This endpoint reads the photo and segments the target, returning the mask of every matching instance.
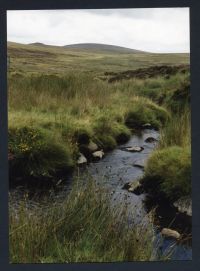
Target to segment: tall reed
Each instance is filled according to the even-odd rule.
[[[38,207],[30,208],[27,198],[21,200],[17,208],[10,204],[10,261],[13,263],[47,263],[52,262],[56,263],[77,262],[105,262],[120,261],[153,260],[154,251],[153,246],[153,229],[151,224],[147,225],[145,223],[140,225],[129,226],[127,216],[127,208],[119,206],[111,207],[110,197],[108,193],[100,187],[96,185],[90,178],[85,186],[79,181],[74,182],[72,189],[68,197],[62,202],[55,201],[54,199],[43,200]]]

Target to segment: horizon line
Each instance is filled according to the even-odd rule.
[[[87,42],[73,43],[61,45],[50,44],[37,41],[35,42],[25,43],[19,42],[8,40],[7,41],[7,42],[11,42],[23,45],[30,45],[39,44],[47,46],[57,47],[61,47],[62,48],[66,46],[78,45],[83,44],[95,44],[104,45],[120,47],[126,49],[131,50],[135,50],[140,51],[145,53],[160,54],[190,54],[190,51],[186,52],[155,52],[142,50],[140,49],[132,48],[120,45],[104,43],[92,42]]]

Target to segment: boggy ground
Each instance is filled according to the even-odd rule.
[[[22,46],[19,57],[13,53],[15,45],[11,44],[9,51],[11,55],[11,65],[8,77],[9,93],[9,152],[10,180],[11,184],[25,182],[32,180],[45,182],[50,180],[58,182],[76,166],[80,151],[87,156],[88,144],[94,143],[105,152],[113,149],[120,143],[127,141],[135,130],[141,129],[145,124],[149,124],[153,127],[160,130],[161,138],[158,149],[152,155],[144,170],[144,178],[147,186],[156,188],[157,193],[165,196],[170,200],[175,201],[174,195],[178,192],[179,197],[191,194],[191,184],[190,173],[191,169],[190,136],[190,119],[189,70],[185,69],[184,73],[179,70],[169,76],[162,73],[152,78],[132,78],[128,80],[116,81],[111,83],[101,80],[100,76],[104,76],[105,71],[111,70],[111,66],[97,65],[99,57],[101,63],[107,63],[108,57],[102,58],[101,52],[93,53],[88,59],[88,53],[77,52],[73,53],[90,60],[90,64],[81,60],[79,69],[76,61],[71,63],[66,51],[62,51],[65,57],[61,58],[58,48],[48,49],[30,47],[31,52],[27,50],[28,46]],[[42,261],[46,250],[40,243],[36,243],[41,249],[41,255],[30,259],[30,255],[37,253],[27,250],[28,256],[23,249],[21,254],[17,254],[18,249],[14,250],[12,256],[13,262],[28,261]],[[19,244],[22,232],[17,236],[18,229],[23,225],[26,214],[22,211],[22,220],[18,221],[13,218],[11,225],[11,246]],[[145,56],[133,56],[150,65],[155,64],[154,60],[161,64],[163,55],[150,56],[145,54]],[[112,72],[116,72],[128,70],[129,65],[119,66],[119,59],[124,59],[120,56],[112,55],[108,61],[115,61]],[[35,53],[44,50],[56,54],[57,61],[53,55],[54,61],[48,54],[39,52],[42,62],[32,56],[35,49]],[[31,235],[26,235],[27,244],[32,242],[37,234],[36,224]],[[173,61],[187,64],[187,58],[173,56]],[[46,235],[49,236],[57,216],[53,216]],[[118,259],[128,259],[129,251],[127,249]],[[57,253],[48,260],[53,261],[57,259]],[[88,235],[82,244],[86,249]],[[87,259],[95,259],[95,254],[92,258],[89,250]],[[55,239],[64,232],[56,231]],[[73,206],[77,197],[71,197]],[[78,261],[83,258],[66,258]],[[87,207],[87,198],[83,196],[84,202]],[[42,241],[45,247],[50,245]],[[59,247],[57,242],[51,245]],[[131,260],[138,259],[131,255]],[[80,225],[84,224],[87,220],[83,220]],[[172,58],[165,56],[168,61]],[[62,58],[62,65],[58,66]],[[103,228],[99,228],[100,235]],[[77,253],[81,251],[82,245]],[[62,248],[64,244],[62,239]]]
[[[138,78],[140,79],[151,78],[159,76],[165,76],[166,79],[169,79],[170,76],[178,73],[185,73],[188,71],[189,67],[189,65],[181,65],[173,66],[161,65],[159,66],[153,66],[146,68],[142,68],[134,70],[129,70],[116,73],[117,72],[105,72],[104,75],[108,77],[108,82],[112,83],[113,82],[119,81],[125,79]]]
[[[162,129],[162,141],[172,141],[168,144],[163,142],[162,145],[180,145],[186,147],[189,143],[189,123],[188,110],[184,110],[178,123],[180,129],[176,131],[177,126],[173,127],[173,122],[179,118],[179,110],[189,103],[187,91],[182,99],[177,98],[174,94],[188,86],[188,74],[179,73],[166,80],[163,76],[152,79],[136,79],[110,84],[106,82],[97,81],[90,75],[81,74],[77,75],[70,74],[63,77],[52,75],[40,75],[22,76],[10,75],[9,80],[9,148],[10,174],[11,178],[20,177],[43,177],[54,176],[59,172],[70,170],[76,164],[80,151],[89,159],[88,145],[92,142],[105,152],[113,149],[119,144],[127,141],[134,129],[140,129],[147,123],[157,129]],[[156,105],[161,96],[163,100],[162,105]],[[173,144],[173,140],[180,141]],[[183,134],[179,133],[183,130]]]

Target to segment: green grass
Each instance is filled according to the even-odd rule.
[[[55,179],[58,173],[63,170],[65,175],[76,162],[79,151],[88,152],[88,143],[92,141],[105,151],[111,150],[119,144],[127,141],[136,128],[140,129],[143,124],[150,123],[156,128],[160,130],[161,136],[158,149],[151,156],[145,170],[145,180],[149,186],[156,186],[157,192],[173,200],[178,196],[189,194],[191,189],[190,176],[191,165],[190,140],[189,79],[189,72],[176,74],[167,78],[163,76],[158,76],[154,78],[124,80],[110,84],[105,79],[105,71],[117,72],[155,65],[166,65],[189,64],[189,54],[120,54],[71,50],[57,47],[45,47],[8,43],[8,52],[11,60],[8,77],[9,113],[9,141],[10,169],[11,177],[23,177],[28,183],[30,175],[42,179],[43,175]],[[109,196],[92,182],[88,180],[87,186],[74,182],[72,191],[65,201],[60,203],[51,198],[44,201],[40,208],[27,209],[26,199],[19,203],[19,209],[12,210],[12,197],[10,207],[10,258],[12,263],[35,263],[103,261],[121,261],[152,260],[154,252],[153,247],[151,222],[147,228],[139,225],[129,229],[127,222],[126,209],[111,208]]]
[[[184,86],[181,93],[180,89],[176,90],[173,95],[169,96],[166,102],[172,109],[171,118],[166,122],[165,126],[160,129],[160,138],[158,148],[151,156],[148,161],[142,181],[147,190],[152,191],[150,192],[156,196],[168,198],[171,202],[183,196],[191,196],[191,120],[190,107],[188,99],[189,94]],[[174,95],[176,98],[177,92],[183,98],[179,99],[174,99]]]
[[[169,199],[170,201],[174,201],[183,196],[191,195],[191,152],[189,148],[185,147],[172,146],[168,147],[155,151],[149,159],[147,165],[145,169],[145,174],[142,181],[147,190],[148,190],[157,197],[159,194]]]
[[[35,177],[48,176],[53,176],[56,172],[60,171],[64,171],[65,173],[70,170],[73,165],[70,155],[69,151],[65,145],[55,140],[52,135],[45,130],[27,127],[18,128],[14,128],[9,130],[9,152],[13,154],[13,158],[10,164],[10,173],[13,178],[20,177],[27,178],[31,176]]]
[[[27,127],[33,129],[39,133],[43,133],[44,141],[48,142],[57,148],[69,154],[67,160],[66,167],[72,163],[75,164],[78,156],[78,151],[83,144],[87,145],[91,139],[101,148],[105,151],[112,150],[118,144],[126,142],[130,137],[132,128],[141,128],[143,124],[150,123],[156,128],[161,128],[171,116],[164,107],[158,105],[150,99],[142,96],[137,96],[138,92],[134,93],[134,90],[137,86],[138,82],[132,81],[132,90],[126,89],[122,93],[121,89],[126,86],[126,82],[122,82],[117,84],[111,84],[101,81],[95,81],[92,75],[82,73],[76,74],[69,73],[64,76],[48,75],[30,75],[17,77],[14,75],[9,75],[9,129],[11,136],[13,131],[25,129]],[[22,164],[33,160],[31,151],[22,154],[18,160]],[[15,150],[12,145],[12,137],[9,137],[9,149],[14,156],[17,148],[20,150],[20,141],[15,141]],[[47,162],[47,167],[45,171],[42,161],[46,159],[45,152],[40,151],[40,155],[41,165],[44,172],[49,172],[49,163]],[[34,142],[29,141],[27,147],[37,153],[37,148],[34,150]],[[12,168],[13,164],[10,165],[14,175],[17,167]],[[35,171],[34,162],[32,171],[29,166],[29,172]],[[58,154],[58,163],[55,163],[55,170],[60,159]],[[52,162],[57,158],[55,154]],[[161,81],[158,77],[158,85]],[[149,82],[146,79],[145,86]],[[44,153],[44,159],[41,157]],[[152,83],[150,78],[149,84]]]
[[[15,73],[36,73],[41,72],[53,74],[65,74],[73,70],[74,73],[85,72],[94,73],[97,75],[103,75],[107,71],[120,71],[133,69],[137,69],[143,67],[148,67],[152,65],[170,65],[185,64],[189,63],[189,54],[160,54],[142,53],[138,54],[110,53],[106,53],[103,51],[90,51],[64,48],[53,46],[36,46],[19,44],[11,42],[8,42],[8,54],[10,57],[10,72]]]
[[[165,102],[167,106],[168,107],[176,114],[182,115],[180,114],[185,114],[185,111],[190,111],[190,79],[188,74],[187,76],[182,78],[184,79],[180,81],[180,83],[179,87],[175,89],[175,90],[168,93],[168,95],[166,95]]]
[[[146,123],[150,123],[153,127],[158,129],[159,128],[163,126],[170,117],[170,116],[167,111],[163,108],[148,100],[143,98],[143,102],[141,102],[141,98],[137,100],[139,101],[137,102],[136,100],[132,110],[127,113],[125,117],[125,122],[128,127],[133,128],[137,127],[142,128],[142,126]]]
[[[185,107],[185,109],[181,112],[173,115],[173,117],[167,122],[166,126],[161,129],[160,134],[160,139],[159,144],[160,148],[177,145],[176,146],[186,147],[191,145],[191,118],[190,109]]]
[[[111,207],[109,195],[99,187],[96,186],[95,182],[89,179],[86,186],[79,182],[74,182],[72,190],[65,201],[61,203],[56,202],[54,198],[43,201],[39,208],[28,209],[26,203],[27,199],[21,200],[17,210],[12,209],[12,204],[10,204],[10,229],[9,233],[10,239],[10,263],[54,263],[89,262],[105,262],[154,260],[153,240],[154,236],[152,226],[144,223],[130,227],[127,222],[127,217],[126,208],[121,206]]]

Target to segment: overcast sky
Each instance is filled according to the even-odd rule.
[[[130,48],[153,52],[189,52],[190,48],[189,43],[189,8],[150,8],[146,9],[131,9],[87,10],[62,10],[28,11],[8,11],[7,17],[8,33],[8,41],[12,41],[22,43],[27,43],[38,42],[55,45],[64,45],[78,43],[102,43],[122,46]]]

